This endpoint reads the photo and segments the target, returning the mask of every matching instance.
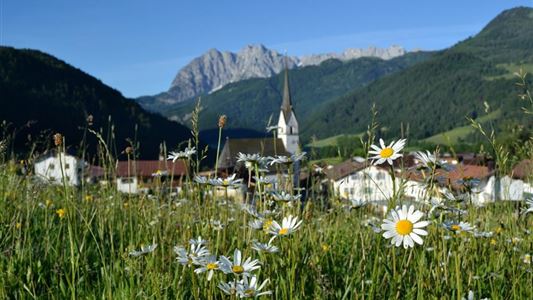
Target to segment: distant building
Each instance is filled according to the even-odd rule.
[[[131,160],[129,161],[118,161],[116,170],[117,174],[116,185],[117,183],[117,191],[130,194],[137,194],[141,192],[148,192],[156,187],[155,184],[157,178],[162,181],[166,181],[173,177],[172,188],[178,189],[182,182],[184,176],[188,175],[186,162],[178,159],[174,164],[172,161],[160,160]]]
[[[239,171],[243,166],[239,165],[237,161],[237,156],[239,152],[246,154],[253,154],[257,153],[265,157],[279,155],[290,155],[284,146],[283,141],[279,138],[274,142],[274,138],[260,138],[238,139],[233,139],[227,138],[219,157],[219,170],[227,170],[227,173],[231,173]]]
[[[81,181],[84,162],[76,157],[72,155],[62,152],[58,153],[53,151],[37,159],[34,165],[35,176],[46,183],[56,184],[60,185],[65,183],[71,186],[78,186]]]
[[[373,166],[364,160],[358,161],[351,159],[326,169],[325,171],[326,175],[333,185],[333,189],[336,195],[343,199],[349,199],[369,201],[380,201],[389,199],[392,196],[393,190],[392,178],[386,169],[379,166]]]

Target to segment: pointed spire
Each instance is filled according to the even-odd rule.
[[[285,119],[286,122],[288,122],[291,115],[292,107],[290,91],[289,84],[288,73],[288,69],[287,56],[285,56],[285,65],[284,84],[283,97],[281,109],[283,112]]]

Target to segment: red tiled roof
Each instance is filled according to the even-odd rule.
[[[187,172],[186,163],[182,160],[177,160],[174,164],[172,161],[150,160],[142,161],[144,160],[139,160],[135,161],[129,161],[129,167],[128,165],[128,161],[117,161],[117,176],[122,177],[138,176],[143,177],[150,177],[158,171],[170,175],[178,176],[185,175]]]

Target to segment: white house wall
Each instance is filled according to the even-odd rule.
[[[372,166],[360,171],[353,173],[334,182],[334,187],[335,191],[341,198],[350,199],[359,199],[369,201],[380,201],[389,199],[392,195],[393,187],[391,176],[384,170]]]
[[[65,179],[66,184],[73,186],[79,185],[82,162],[73,156],[62,153],[57,156],[50,156],[35,163],[35,172],[36,176],[47,183],[56,184],[63,184]]]

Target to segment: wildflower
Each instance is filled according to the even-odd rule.
[[[231,187],[233,187],[241,184],[243,180],[241,179],[235,179],[236,175],[237,174],[234,174],[224,179],[219,178],[211,180],[210,183],[215,186],[218,186],[226,188]]]
[[[237,283],[234,281],[229,281],[231,282],[227,282],[219,283],[218,287],[227,295],[231,295],[230,296],[238,294],[237,293]]]
[[[167,160],[171,160],[174,162],[179,159],[190,159],[196,152],[195,147],[190,148],[188,147],[183,151],[175,152],[173,151],[168,155]]]
[[[195,239],[190,239],[189,242],[190,245],[207,245],[208,243],[208,241],[204,239],[203,240],[201,236],[197,236],[199,237]]]
[[[397,141],[393,141],[389,146],[385,146],[383,139],[380,139],[379,141],[381,148],[375,145],[371,145],[372,150],[369,151],[369,154],[375,155],[371,159],[375,160],[372,164],[377,165],[387,162],[391,165],[394,163],[392,161],[402,156],[398,153],[404,148],[406,141],[405,139],[401,139]]]
[[[472,232],[475,228],[470,223],[466,222],[458,222],[460,223],[454,222],[446,222],[444,225],[445,228],[458,234],[462,232]]]
[[[206,185],[211,183],[209,179],[208,178],[204,176],[200,176],[196,175],[193,180],[197,183],[202,185]]]
[[[493,232],[486,232],[478,231],[474,231],[473,235],[475,236],[473,237],[478,237],[489,238],[493,236]]]
[[[260,176],[260,177],[253,176],[253,177],[256,182],[256,183],[266,185],[272,185],[276,183],[276,178]]]
[[[210,221],[212,228],[213,229],[219,231],[219,230],[223,230],[225,226],[225,224],[224,224],[219,220],[211,220],[211,223]]]
[[[533,212],[533,198],[529,198],[531,199],[525,199],[525,202],[527,206],[527,208],[523,208],[521,212],[522,215],[526,215]]]
[[[200,260],[199,259],[199,264],[201,267],[194,270],[195,273],[198,274],[205,272],[208,272],[208,281],[210,281],[213,275],[215,270],[219,270],[219,261],[216,260],[216,256],[214,255],[209,255]]]
[[[426,221],[419,221],[424,214],[420,211],[415,211],[415,207],[411,205],[408,209],[405,205],[400,209],[399,207],[391,211],[389,219],[385,219],[381,227],[384,230],[383,237],[387,239],[391,238],[391,244],[395,244],[396,248],[403,243],[404,248],[414,247],[414,243],[422,245],[423,241],[420,235],[424,236],[427,235],[427,231],[421,229],[430,223]]]
[[[54,145],[59,147],[60,146],[62,145],[63,141],[63,136],[59,133],[57,133],[53,135],[53,137]]]
[[[130,252],[129,253],[130,256],[136,257],[147,254],[152,252],[157,248],[158,244],[154,244],[146,246],[141,246],[141,249],[139,250],[134,250]]]
[[[269,281],[269,279],[267,279],[258,286],[257,278],[254,274],[248,281],[248,277],[244,277],[237,286],[237,294],[241,297],[239,298],[258,297],[264,295],[269,295],[273,293],[271,291],[260,292],[265,286]]]
[[[289,217],[284,217],[282,223],[281,227],[278,222],[274,221],[272,221],[272,223],[269,229],[269,232],[275,236],[286,236],[294,232],[298,229],[302,222],[301,219],[298,223],[298,217],[294,217],[291,215],[287,216]]]
[[[252,241],[252,249],[257,250],[255,251],[259,252],[276,253],[277,251],[278,253],[279,249],[278,247],[271,244],[273,238],[271,238],[268,243],[261,243],[257,241]]]
[[[293,195],[284,191],[280,191],[282,192],[273,192],[272,195],[274,199],[274,200],[288,203],[293,201],[297,201],[301,198],[301,194]]]
[[[66,210],[62,208],[57,210],[56,211],[57,216],[61,219],[63,219],[66,213]]]
[[[497,243],[496,239],[492,238],[490,241],[490,244],[493,245],[497,245]]]
[[[15,224],[15,228],[18,229],[20,229],[22,227],[22,223],[18,222]]]
[[[218,123],[218,127],[222,129],[223,128],[224,128],[227,121],[227,116],[225,115],[221,115],[219,118]]]
[[[322,243],[321,246],[323,252],[328,252],[330,250],[330,246],[328,244],[324,243]]]
[[[302,153],[290,155],[290,157],[284,156],[279,155],[274,157],[270,157],[270,165],[278,164],[289,165],[302,160],[305,158],[306,152],[300,152]]]
[[[233,262],[229,260],[226,256],[220,256],[220,269],[226,274],[232,274],[237,275],[250,276],[250,272],[260,268],[260,263],[257,259],[253,260],[249,257],[243,261],[242,259],[241,250],[235,249],[234,253]]]
[[[256,167],[265,163],[266,159],[266,158],[259,155],[258,153],[254,154],[246,154],[239,152],[237,158],[237,162],[241,162],[244,163],[244,164],[247,169],[251,169]]]
[[[175,246],[173,250],[177,256],[176,260],[177,259],[179,263],[185,266],[190,266],[194,264],[199,265],[201,264],[201,260],[210,255],[209,251],[201,245],[190,244],[190,248],[188,253],[185,248],[181,246]]]
[[[526,254],[522,256],[522,259],[523,263],[530,265],[531,265],[533,261],[533,257],[529,254]]]
[[[367,201],[360,199],[349,199],[350,202],[349,207],[350,211],[352,209],[356,209],[361,208],[367,205],[368,203]]]
[[[251,220],[248,222],[248,226],[253,229],[258,230],[264,229],[263,228],[263,221],[260,219],[253,219],[255,220]]]
[[[93,196],[91,195],[86,195],[85,198],[86,203],[87,202],[91,202],[93,200]]]

